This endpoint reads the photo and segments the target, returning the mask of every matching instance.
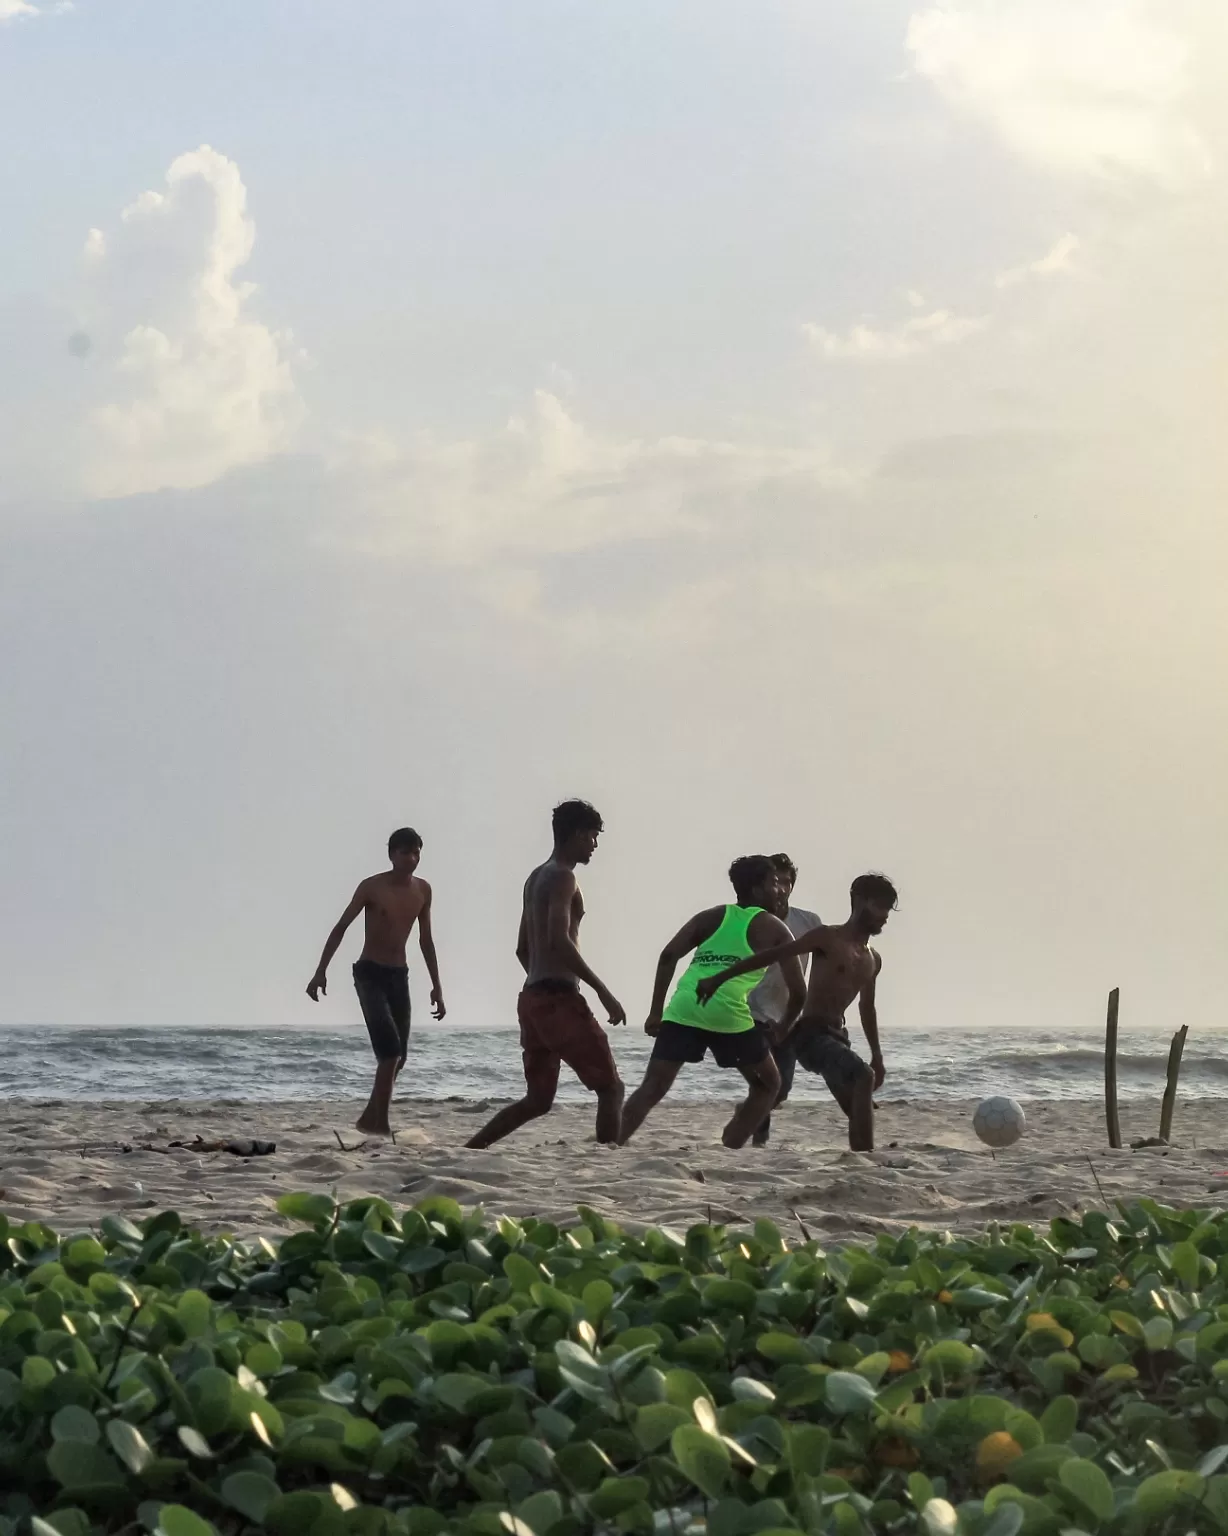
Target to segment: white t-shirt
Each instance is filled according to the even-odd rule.
[[[778,1023],[784,1015],[788,1001],[788,989],[780,965],[772,965],[762,980],[749,994],[748,1003],[751,1014],[757,1020],[767,1023]],[[796,939],[821,924],[821,920],[814,912],[790,906],[784,921]],[[800,958],[804,973],[808,966],[810,957],[804,954]]]

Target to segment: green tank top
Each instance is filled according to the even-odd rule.
[[[763,908],[727,905],[723,920],[715,932],[697,948],[690,964],[678,983],[662,1014],[663,1020],[722,1033],[740,1033],[752,1029],[754,1024],[747,1001],[748,995],[764,976],[766,968],[744,974],[724,984],[706,1006],[700,1004],[696,994],[697,982],[703,978],[717,973],[754,952],[748,940],[748,927]]]

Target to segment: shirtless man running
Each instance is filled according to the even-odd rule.
[[[556,806],[552,818],[554,845],[551,857],[531,872],[524,886],[522,912],[516,954],[527,976],[517,1004],[526,1088],[523,1098],[501,1109],[466,1145],[484,1149],[550,1109],[555,1097],[561,1063],[565,1062],[597,1097],[596,1134],[599,1143],[618,1142],[624,1090],[607,1038],[579,990],[582,981],[596,993],[612,1025],[626,1024],[625,1009],[581,957],[577,941],[585,909],[574,867],[589,863],[604,825],[600,814],[587,801],[571,800]]]
[[[899,900],[893,884],[881,873],[857,876],[850,889],[851,913],[845,924],[813,928],[795,940],[749,957],[698,983],[697,995],[705,1005],[724,984],[764,965],[807,954],[814,955],[804,1008],[788,1039],[800,1066],[821,1076],[849,1120],[849,1143],[852,1150],[873,1150],[873,1094],[884,1082],[885,1070],[878,1034],[875,994],[882,961],[868,940],[881,932]],[[852,1050],[844,1023],[845,1010],[858,999],[860,1019],[871,1053],[868,1065]]]
[[[417,922],[420,948],[430,976],[432,1016],[441,1020],[446,1014],[431,926],[431,886],[415,874],[422,853],[422,838],[411,828],[400,828],[391,835],[387,850],[392,869],[364,879],[327,939],[318,967],[305,991],[314,1002],[326,991],[326,969],[358,913],[365,912],[365,939],[360,957],[353,967],[354,984],[377,1062],[375,1078],[368,1104],[356,1124],[359,1131],[369,1135],[390,1136],[389,1109],[395,1080],[405,1064],[410,1030],[410,1002],[406,945]]]

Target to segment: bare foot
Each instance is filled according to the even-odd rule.
[[[370,1120],[365,1113],[355,1124],[357,1130],[366,1135],[370,1136],[391,1137],[392,1133],[389,1125],[386,1121],[382,1125]]]

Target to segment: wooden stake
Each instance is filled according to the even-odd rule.
[[[1182,1026],[1175,1034],[1172,1041],[1168,1058],[1166,1087],[1163,1096],[1159,1134],[1161,1141],[1169,1142],[1176,1102],[1177,1084],[1184,1046],[1188,1032],[1188,1026]]]
[[[1119,999],[1119,988],[1113,988],[1108,997],[1105,1054],[1105,1100],[1108,1140],[1111,1148],[1121,1148],[1122,1144],[1118,1113],[1116,1063]]]

